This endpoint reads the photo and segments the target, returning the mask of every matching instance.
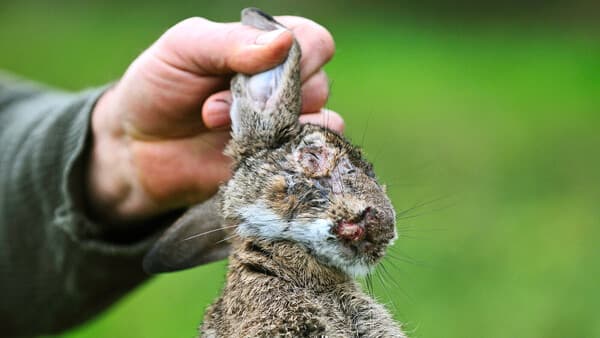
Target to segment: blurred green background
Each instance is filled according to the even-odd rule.
[[[337,42],[336,58],[326,67],[332,83],[329,107],[345,115],[348,135],[363,146],[382,180],[386,183],[398,211],[413,207],[399,223],[400,237],[378,276],[374,276],[375,294],[404,324],[411,337],[541,337],[600,337],[600,209],[600,51],[599,6],[593,2],[542,1],[489,3],[485,6],[473,1],[448,2],[431,0],[426,2],[356,1],[254,2],[273,14],[294,14],[313,18],[331,30]],[[0,3],[0,68],[59,87],[76,90],[118,79],[129,63],[168,27],[188,16],[204,16],[214,20],[235,21],[246,2],[156,1],[130,1],[27,1]],[[225,276],[224,261],[184,272],[160,276],[144,284],[95,320],[64,334],[63,337],[194,337],[206,306],[218,295]]]

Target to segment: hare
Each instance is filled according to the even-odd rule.
[[[384,255],[386,249],[396,238],[395,213],[383,187],[377,181],[371,165],[363,157],[359,149],[331,130],[311,124],[300,125],[298,120],[301,104],[299,68],[301,52],[299,45],[295,41],[284,63],[273,69],[251,76],[239,74],[233,78],[231,87],[234,98],[231,111],[232,139],[225,152],[234,160],[233,175],[214,198],[191,209],[163,235],[147,255],[144,263],[146,271],[161,272],[190,267],[223,257],[229,245],[219,238],[233,237],[226,284],[221,297],[207,310],[200,332],[202,337],[299,337],[406,337],[382,305],[364,294],[354,277],[368,273]],[[270,16],[256,9],[250,8],[242,11],[242,22],[262,30],[286,29]]]

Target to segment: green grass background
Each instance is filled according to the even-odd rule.
[[[600,41],[597,26],[522,18],[507,20],[457,20],[407,15],[394,5],[387,10],[309,2],[302,5],[263,3],[262,7],[275,14],[288,13],[314,17],[332,32],[337,42],[337,55],[327,68],[332,83],[329,107],[342,113],[347,121],[347,135],[364,147],[382,181],[387,182],[395,206],[399,211],[421,204],[399,222],[400,237],[386,261],[382,280],[374,277],[375,295],[402,321],[412,337],[541,337],[600,337],[600,247]],[[236,20],[243,2],[137,2],[48,3],[40,1],[0,4],[0,67],[58,87],[77,90],[117,79],[129,63],[168,27],[184,17],[199,15],[218,20]],[[96,319],[62,335],[68,337],[194,337],[205,307],[218,295],[225,273],[224,261],[184,272],[160,276],[147,282]]]

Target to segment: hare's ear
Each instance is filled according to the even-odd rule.
[[[229,245],[223,240],[226,236],[223,226],[224,221],[219,212],[217,196],[191,208],[186,212],[170,227],[164,233],[154,245],[144,258],[143,267],[146,272],[151,274],[181,270],[225,258],[229,250]]]
[[[261,73],[253,75],[237,74],[232,81],[233,104],[231,109],[232,133],[234,143],[246,150],[270,148],[278,146],[298,133],[299,129],[298,117],[301,109],[301,99],[300,64],[301,52],[299,46],[295,40],[287,58],[281,65]],[[271,17],[257,9],[247,8],[242,11],[242,23],[259,29],[268,31],[286,28]]]

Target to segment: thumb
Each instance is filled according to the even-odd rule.
[[[284,60],[293,42],[293,35],[289,30],[281,29],[267,32],[237,23],[218,23],[197,17],[184,20],[171,28],[158,40],[154,47],[165,61],[182,70],[202,76],[229,74],[237,72],[251,74],[257,73],[274,67]]]

